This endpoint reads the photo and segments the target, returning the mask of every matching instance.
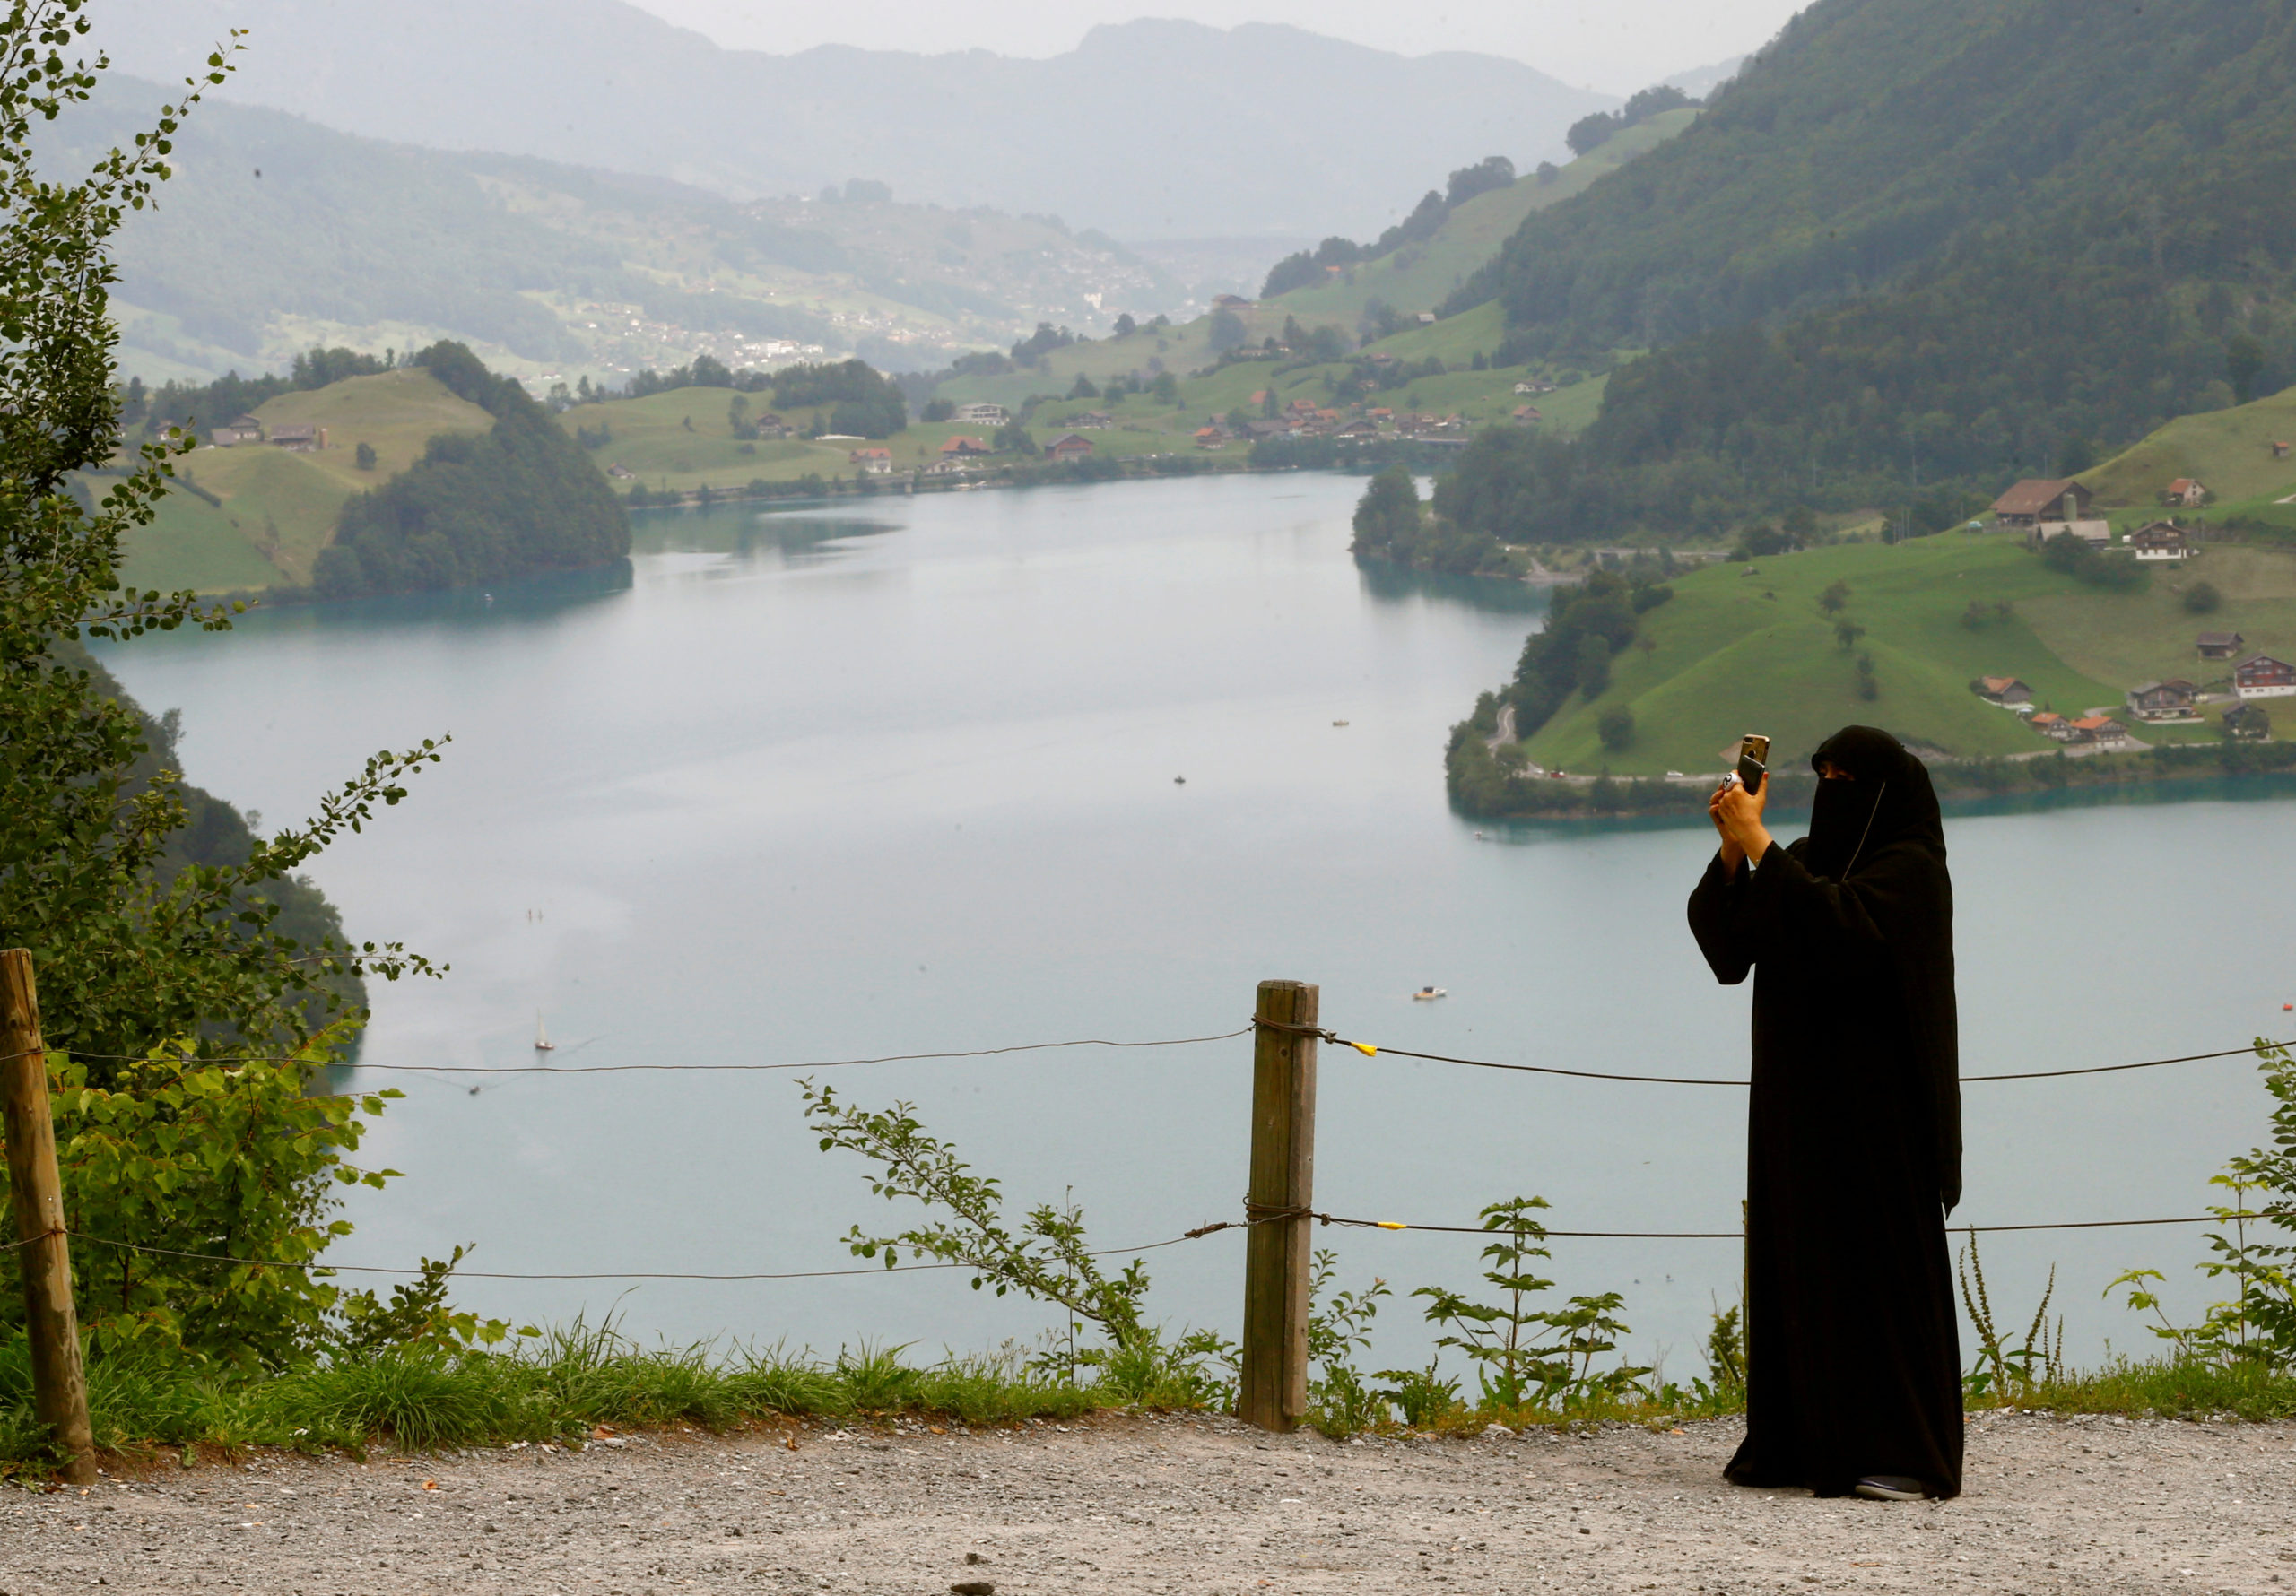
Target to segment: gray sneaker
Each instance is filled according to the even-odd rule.
[[[1890,1501],[1918,1501],[1926,1499],[1929,1494],[1919,1480],[1909,1477],[1878,1475],[1859,1478],[1854,1488],[1856,1495],[1873,1499]]]

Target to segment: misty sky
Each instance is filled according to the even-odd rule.
[[[1624,94],[1664,76],[1745,53],[1766,42],[1801,5],[1793,0],[1440,0],[1401,5],[1391,0],[996,0],[986,4],[924,4],[924,0],[840,0],[833,5],[796,5],[787,0],[634,0],[642,8],[733,47],[786,53],[828,42],[930,53],[978,48],[1011,56],[1048,56],[1072,48],[1091,26],[1147,15],[1181,17],[1224,28],[1248,22],[1280,22],[1411,56],[1454,48],[1518,58],[1570,83]]]

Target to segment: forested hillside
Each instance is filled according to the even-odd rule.
[[[2296,380],[2296,9],[2283,0],[2163,0],[2108,8],[2073,0],[1819,0],[1683,134],[1575,199],[1533,215],[1448,308],[1500,299],[1518,347],[1539,353],[1656,347],[1657,353],[1620,370],[1581,446],[1515,453],[1533,539],[1596,524],[1702,533],[1793,504],[1905,507],[1931,531],[2015,476],[2079,469],[2183,412],[2222,407]]]
[[[326,597],[447,588],[552,570],[596,566],[628,555],[631,533],[622,507],[587,454],[515,379],[492,376],[462,346],[444,343],[415,357],[443,386],[496,418],[485,436],[443,434],[431,438],[422,458],[387,483],[344,504],[333,542],[319,553],[312,574],[314,589]]]

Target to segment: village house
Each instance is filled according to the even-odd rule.
[[[1113,417],[1107,412],[1096,410],[1090,410],[1066,418],[1059,424],[1074,429],[1103,429],[1113,426]]]
[[[1011,417],[1006,408],[1000,404],[986,402],[971,402],[957,405],[953,418],[959,423],[976,426],[1000,427],[1009,424]]]
[[[967,459],[945,455],[921,468],[919,475],[930,478],[944,478],[966,475],[973,469]]]
[[[2212,632],[2200,633],[2196,640],[2196,654],[2201,659],[2222,660],[2233,658],[2245,645],[2245,638],[2238,632]]]
[[[2296,445],[2284,441],[2274,440],[2270,445],[2273,457],[2277,460],[2288,459],[2292,451],[2296,451]]]
[[[988,455],[994,452],[990,445],[979,438],[966,435],[952,435],[940,445],[939,454],[944,458],[957,458]]]
[[[890,448],[883,447],[865,447],[848,451],[848,462],[864,473],[873,475],[890,474],[893,469]]]
[[[2093,496],[2086,486],[2069,479],[2031,479],[2019,481],[1992,504],[1992,512],[2004,525],[2030,529],[2042,520],[2070,522],[2083,521]]]
[[[270,429],[266,441],[277,447],[298,453],[315,452],[327,447],[327,429],[309,423],[287,423]]]
[[[1377,438],[1378,429],[1375,422],[1366,420],[1359,420],[1347,422],[1334,430],[1333,437],[1344,439],[1366,440]]]
[[[769,412],[759,414],[752,423],[758,437],[764,439],[778,439],[787,438],[792,429],[787,421],[777,413]]]
[[[2129,710],[2139,718],[2149,721],[2186,721],[2197,719],[2196,703],[2198,690],[2196,685],[2180,678],[2161,681],[2144,682],[2130,689],[2126,698]]]
[[[1558,385],[1550,380],[1542,378],[1519,381],[1514,385],[1513,391],[1517,395],[1532,396],[1555,392]]]
[[[2205,505],[2210,495],[2204,484],[2195,479],[2179,478],[2170,483],[2163,491],[2162,501],[2167,506],[2187,508],[2198,508]]]
[[[1536,425],[1543,420],[1542,412],[1535,406],[1526,404],[1515,408],[1511,413],[1513,421],[1521,425]]]
[[[265,434],[262,423],[253,415],[243,415],[227,422],[201,430],[195,421],[193,429],[204,443],[213,447],[229,447],[241,443],[264,441]],[[177,436],[175,429],[170,429],[170,437]]]
[[[2106,716],[2095,715],[2074,719],[2068,723],[2069,736],[2066,740],[2072,743],[2109,746],[2126,742],[2128,734],[2126,727],[2120,723]]]
[[[1045,447],[1045,456],[1056,462],[1074,461],[1091,456],[1095,451],[1092,442],[1078,434],[1069,433],[1055,440]]]
[[[1975,686],[1978,696],[1991,703],[2006,707],[2013,707],[2031,704],[2032,697],[2031,688],[2021,680],[2012,677],[1987,676],[1979,679]]]
[[[1193,435],[1195,446],[1199,449],[1216,450],[1222,448],[1228,436],[1219,426],[1206,426],[1196,430]]]
[[[2070,737],[2070,723],[2061,715],[2049,711],[2041,711],[2028,717],[2027,724],[2032,730],[2061,742]]]
[[[1253,301],[1231,293],[1222,293],[1216,296],[1213,302],[1215,308],[1234,309],[1249,308]]]
[[[2259,652],[2240,662],[2233,670],[2234,690],[2243,699],[2296,695],[2296,665]]]
[[[2130,533],[2126,542],[2135,559],[2140,561],[2181,561],[2196,556],[2199,551],[2185,530],[2170,522],[2154,522]]]

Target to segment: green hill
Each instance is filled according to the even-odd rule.
[[[1527,216],[1582,193],[1591,184],[1682,132],[1698,117],[1694,109],[1676,109],[1629,127],[1559,169],[1551,181],[1526,175],[1505,188],[1476,195],[1450,210],[1435,236],[1374,261],[1338,272],[1330,282],[1281,293],[1266,303],[1310,325],[1328,321],[1352,329],[1376,301],[1406,313],[1435,309],[1493,258]]]
[[[1448,308],[1497,300],[1509,322],[1509,347],[1537,356],[1639,346],[1655,351],[1618,371],[1581,451],[1550,461],[1516,496],[1544,507],[1540,537],[1589,525],[1710,533],[1801,501],[1821,510],[1908,507],[1935,527],[2022,475],[2053,474],[2067,454],[2114,453],[2179,417],[2296,383],[2296,234],[2286,202],[2296,171],[2296,7],[2185,0],[2102,8],[2069,0],[1817,0],[1682,134],[1575,198],[1533,214]]]
[[[387,481],[420,458],[432,436],[483,434],[493,423],[487,412],[449,392],[427,369],[408,366],[379,375],[351,377],[318,390],[282,394],[252,412],[268,433],[285,424],[309,422],[327,429],[326,448],[297,454],[261,442],[201,447],[178,464],[178,476],[187,486],[169,494],[153,523],[129,534],[124,577],[132,586],[222,591],[308,585],[317,554],[332,536],[343,506],[355,494]],[[371,446],[378,458],[371,471],[357,467],[359,444]]]
[[[2296,448],[2284,455],[2275,452],[2274,444],[2296,444],[2296,387],[2248,404],[2179,418],[2079,478],[2095,491],[2098,504],[2110,509],[2156,509],[2166,484],[2179,478],[2195,478],[2207,486],[2219,507],[2260,499],[2271,504],[2296,494]]]
[[[1974,697],[1967,684],[1980,674],[2022,677],[2042,705],[2069,714],[2121,705],[2126,690],[2146,678],[2222,676],[2224,667],[2196,661],[2191,639],[2201,628],[2235,627],[2256,646],[2283,651],[2296,646],[2296,555],[2258,549],[2214,548],[2189,569],[2157,574],[2146,590],[2105,593],[2051,569],[2009,535],[1952,533],[1895,545],[1850,544],[1708,568],[1671,577],[1674,596],[1642,615],[1635,641],[1614,657],[1608,687],[1591,700],[1577,694],[1523,745],[1530,760],[1548,768],[1647,776],[1722,769],[1727,746],[1748,730],[1772,735],[1778,761],[1798,766],[1828,733],[1852,721],[1882,725],[1908,740],[1963,758],[2044,752],[2051,746],[2011,715]],[[1841,617],[1866,629],[1850,649],[1842,647],[1818,599],[1837,580],[1849,589]],[[2182,608],[2181,589],[2204,577],[2226,594],[2223,607],[2202,620]],[[1614,706],[1631,710],[1636,732],[1624,749],[1605,749],[1597,723]],[[2151,742],[2214,737],[2213,727],[2144,729]],[[1857,655],[1872,655],[1877,698],[1860,696]]]

